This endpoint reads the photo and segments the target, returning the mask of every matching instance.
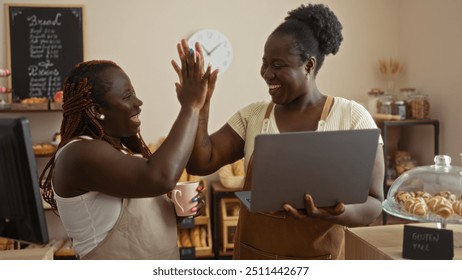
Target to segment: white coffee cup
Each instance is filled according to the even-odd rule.
[[[199,182],[178,182],[172,192],[171,199],[173,201],[177,215],[180,216],[190,216],[194,215],[198,212],[190,210],[196,206],[197,206],[198,202],[192,199],[198,195],[197,187],[199,186]]]

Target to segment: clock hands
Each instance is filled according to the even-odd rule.
[[[203,44],[201,44],[202,48],[206,53],[208,56],[212,56],[210,55],[223,43],[221,42],[218,44],[209,51],[207,50]]]
[[[208,52],[209,55],[213,54],[211,53],[213,52],[223,43],[221,42],[213,48],[212,49],[210,52]]]
[[[202,49],[205,51],[208,56],[210,56],[211,52],[208,51],[202,43],[201,45]]]

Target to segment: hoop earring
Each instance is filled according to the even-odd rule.
[[[100,120],[104,120],[105,119],[105,115],[103,114],[102,113],[99,117]]]

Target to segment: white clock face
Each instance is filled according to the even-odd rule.
[[[231,43],[225,35],[218,31],[210,29],[204,29],[195,33],[189,38],[188,42],[189,46],[193,48],[196,42],[200,42],[203,51],[204,59],[204,67],[206,68],[210,62],[212,66],[212,70],[219,69],[219,74],[225,72],[231,64],[233,56],[233,52]]]

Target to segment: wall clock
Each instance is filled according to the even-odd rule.
[[[211,29],[201,29],[189,37],[188,42],[189,46],[193,47],[196,42],[200,42],[203,51],[204,59],[204,67],[206,68],[210,62],[212,66],[212,70],[219,69],[219,74],[223,73],[227,70],[231,63],[233,58],[233,51],[232,46],[228,38],[224,34],[219,31]]]

